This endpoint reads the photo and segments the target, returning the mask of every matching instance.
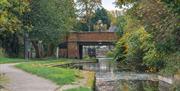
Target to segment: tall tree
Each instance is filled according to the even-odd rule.
[[[20,36],[23,32],[22,26],[24,26],[25,25],[22,18],[26,13],[30,11],[29,6],[29,0],[1,0],[0,3],[0,46],[4,48],[6,53],[11,56],[17,56],[18,54],[19,40]]]
[[[93,16],[91,20],[92,24],[96,25],[95,24],[97,25],[99,20],[100,22],[101,20],[102,25],[106,28],[103,29],[107,30],[110,26],[111,22],[109,16],[108,17],[108,12],[103,8],[99,8],[95,10],[94,18]],[[94,28],[94,30],[95,30],[95,29]]]
[[[58,45],[63,38],[61,37],[65,36],[66,33],[71,30],[75,19],[75,13],[74,4],[74,0],[33,0],[31,3],[31,7],[32,11],[30,13],[31,20],[33,28],[31,29],[34,31],[30,32],[30,37],[34,46],[34,47],[36,50],[37,57],[41,57],[43,56],[41,50],[40,50],[42,46],[38,46],[40,42],[48,52],[47,55],[51,56],[53,54],[54,48],[54,47]]]
[[[86,31],[91,31],[92,28],[90,27],[92,26],[91,19],[93,16],[96,9],[101,6],[101,0],[76,0],[77,7],[78,13],[77,11],[78,15],[78,19],[79,17],[83,23],[86,24],[87,28],[88,26],[88,30],[83,30]]]
[[[117,4],[121,6],[126,5],[133,4],[133,7],[127,11],[125,15],[127,24],[125,25],[123,29],[124,29],[122,37],[117,45],[117,54],[119,55],[115,55],[120,59],[127,60],[136,58],[140,58],[146,66],[148,66],[152,67],[156,69],[159,69],[164,66],[164,63],[167,63],[167,66],[169,62],[178,63],[179,59],[179,55],[180,47],[179,28],[178,24],[179,20],[178,13],[173,10],[169,5],[164,2],[166,0],[118,0]],[[171,67],[174,71],[180,68],[180,64],[175,67]],[[175,10],[179,10],[177,6]],[[169,2],[176,2],[173,0]],[[177,4],[173,3],[176,4],[171,6],[176,6]],[[139,36],[135,35],[138,34]],[[142,32],[142,37],[141,35]],[[125,50],[120,50],[123,49]],[[143,55],[138,55],[141,54]]]
[[[126,24],[125,16],[118,16],[117,19],[117,24],[116,24],[118,28],[116,29],[117,35],[122,36],[125,30],[124,29],[124,28]]]

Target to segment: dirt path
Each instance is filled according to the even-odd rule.
[[[9,82],[5,85],[3,86],[10,91],[56,91],[56,90],[58,87],[59,86],[55,84],[50,81],[39,77],[25,72],[21,70],[14,67],[15,64],[0,64],[0,73],[2,73],[6,75],[9,80]]]

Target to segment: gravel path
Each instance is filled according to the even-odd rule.
[[[50,81],[39,77],[25,72],[21,70],[14,67],[15,64],[0,64],[0,73],[5,74],[9,80],[9,82],[5,85],[3,86],[10,91],[56,91],[58,87],[59,86],[55,84]]]

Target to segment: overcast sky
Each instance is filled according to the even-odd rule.
[[[115,8],[115,4],[112,3],[116,1],[114,0],[102,0],[102,4],[105,9],[110,10],[117,10],[119,8]]]

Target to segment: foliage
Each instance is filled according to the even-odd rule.
[[[90,60],[91,58],[90,59],[89,55],[86,55],[82,58],[85,60]]]
[[[64,91],[92,91],[92,90],[88,88],[81,87],[79,88],[75,88],[67,90]]]
[[[128,37],[134,37],[132,35],[134,34],[130,32],[135,32],[133,31],[138,30],[138,26],[140,25],[135,25],[135,22],[137,22],[130,17],[131,16],[127,16],[125,17],[127,24],[127,25],[122,28],[127,31],[122,31],[125,33],[123,35],[119,40],[116,45],[115,52],[116,56],[115,54],[115,59],[119,60],[123,60],[127,57],[124,56],[126,55],[128,50],[127,51],[128,47],[128,44],[127,43],[130,38]]]
[[[166,73],[169,73],[174,74],[179,68],[179,64],[176,65],[178,66],[173,66],[173,62],[177,63],[179,59],[178,54],[180,50],[179,49],[179,43],[180,43],[179,39],[178,15],[171,11],[164,2],[157,0],[127,0],[121,1],[119,0],[119,5],[130,4],[130,3],[135,5],[130,9],[129,9],[125,15],[125,20],[127,25],[123,26],[118,26],[124,30],[123,33],[122,37],[118,42],[116,46],[116,59],[120,60],[124,60],[126,62],[135,60],[135,63],[140,63],[146,66],[149,71],[156,71],[163,68],[167,71],[171,71]]]
[[[117,17],[115,17],[119,15],[115,12],[116,11],[110,12],[108,10],[108,16],[111,22],[111,25],[117,25]]]
[[[88,87],[92,89],[96,88],[94,87],[95,85],[95,72],[87,72],[87,74],[85,75],[88,79],[87,80],[87,85],[86,83],[87,87]]]
[[[76,0],[77,14],[78,21],[77,21],[77,25],[74,25],[77,26],[79,24],[83,25],[82,26],[76,27],[75,28],[75,30],[86,31],[92,31],[93,29],[93,25],[92,20],[91,22],[93,15],[94,17],[95,10],[96,10],[101,7],[101,0]]]
[[[153,0],[147,0],[149,1],[144,0],[130,12],[133,16],[137,16],[135,17],[140,21],[143,26],[145,26],[146,31],[152,35],[153,36],[154,44],[154,48],[149,49],[144,58],[146,61],[148,65],[153,65],[157,68],[159,69],[159,68],[163,67],[165,62],[169,65],[169,61],[174,61],[170,59],[173,57],[177,57],[176,56],[172,56],[168,58],[166,57],[170,54],[174,54],[172,53],[179,51],[179,46],[180,40],[179,42],[178,26],[178,22],[177,15],[176,15],[170,11],[169,10],[162,2],[160,2]],[[176,61],[175,59],[174,62]],[[174,68],[173,66],[172,68]]]
[[[96,61],[98,60],[94,57],[90,57],[89,55],[84,55],[83,60],[86,61]]]
[[[126,41],[127,48],[126,52],[127,52],[126,56],[128,59],[129,60],[135,60],[136,62],[138,61],[142,61],[143,49],[144,49],[143,46],[140,45],[143,45],[143,42],[147,41],[146,38],[148,35],[145,34],[147,34],[142,27],[141,29],[134,31],[136,32],[131,32],[129,35],[129,33],[126,35],[124,36],[128,39],[126,39],[127,43]]]
[[[146,32],[143,27],[141,27],[138,29],[133,31],[127,32],[125,32],[125,34],[123,36],[118,42],[116,46],[116,56],[115,56],[117,60],[126,60],[125,62],[131,65],[134,65],[136,70],[137,69],[139,69],[136,67],[141,67],[141,66],[149,64],[145,61],[147,60],[143,60],[146,55],[145,53],[151,49],[149,48],[151,48],[153,44],[152,43],[152,39],[151,35]],[[157,60],[151,60],[153,62]],[[151,43],[152,45],[148,45]]]
[[[114,52],[113,51],[109,51],[106,53],[106,57],[114,57]]]
[[[99,7],[101,6],[101,0],[76,0],[77,9],[78,11],[78,15],[81,19],[83,16],[86,20],[87,22],[89,17],[90,20],[90,16],[91,17],[93,12]]]
[[[124,6],[128,6],[138,2],[139,1],[141,0],[116,0],[115,2],[116,6],[120,7],[121,8]]]
[[[92,12],[92,15],[88,21],[90,22],[88,22],[84,19],[85,17],[84,15],[82,19],[81,17],[80,20],[77,20],[74,28],[75,31],[89,31],[89,26],[90,28],[90,30],[93,31],[106,30],[110,27],[111,21],[108,14],[107,10],[102,7],[99,7]]]
[[[160,1],[165,2],[167,6],[171,9],[173,10],[171,11],[174,11],[176,13],[180,13],[179,10],[180,12],[180,0],[162,0]]]
[[[30,11],[28,7],[29,3],[29,1],[27,0],[20,0],[22,1],[16,0],[1,0],[0,3],[0,31],[1,29],[0,34],[2,34],[4,32],[11,32],[11,33],[15,32],[20,31],[21,26],[23,25],[23,21],[21,19],[22,15],[25,13]],[[5,34],[2,35],[5,36]]]
[[[156,3],[156,1],[160,2],[164,2],[170,9],[176,13],[179,13],[180,9],[179,5],[180,7],[180,0],[155,0]],[[136,4],[144,0],[116,0],[115,2],[117,6],[121,7],[130,5],[131,4]]]
[[[180,70],[180,61],[179,63],[180,57],[180,53],[178,52],[168,55],[165,55],[166,57],[165,56],[166,60],[166,67],[160,71],[160,74],[165,75],[179,74],[178,73],[179,68]]]
[[[0,3],[0,47],[2,47],[5,51],[6,54],[8,54],[8,56],[13,56],[13,57],[17,56],[19,51],[18,49],[19,45],[21,42],[19,41],[25,29],[23,28],[26,27],[26,28],[30,27],[29,25],[25,24],[25,22],[27,18],[25,18],[28,12],[30,12],[29,4],[29,0],[1,0]]]
[[[99,9],[95,10],[95,13],[91,20],[91,22],[95,27],[94,26],[94,30],[99,31],[97,30],[101,28],[101,27],[105,30],[107,30],[110,26],[111,21],[110,21],[107,11],[103,8],[97,8]],[[102,21],[99,23],[102,23],[100,24],[99,24],[98,25],[99,21]],[[96,26],[99,28],[95,28]],[[102,27],[101,24],[103,25]]]
[[[88,24],[87,26],[87,22],[86,24],[83,20],[77,20],[74,26],[73,30],[76,31],[88,31],[89,29]]]
[[[157,86],[150,86],[154,84],[149,84],[145,83],[147,84],[143,87],[144,91],[158,91],[159,89],[159,87]],[[144,84],[143,83],[143,85],[144,85]]]
[[[1,47],[0,49],[0,57],[4,57],[5,56],[4,51]]]
[[[65,0],[67,1],[61,0],[62,1],[56,0],[6,0],[1,0],[0,3],[0,46],[1,46],[6,50],[4,51],[14,57],[18,55],[19,53],[20,44],[23,44],[23,39],[23,35],[25,36],[29,31],[30,35],[30,41],[36,41],[32,43],[38,42],[39,41],[43,41],[44,46],[47,50],[49,45],[50,44],[54,46],[55,46],[61,41],[62,41],[65,34],[72,29],[75,18],[74,0]],[[24,44],[28,44],[26,43],[24,43]],[[53,50],[53,49],[54,48],[50,49]]]
[[[68,32],[72,30],[74,22],[75,22],[75,15],[74,0],[33,0],[30,4],[31,11],[29,14],[31,21],[30,21],[32,25],[32,31],[29,32],[30,39],[34,48],[36,53],[36,57],[40,58],[46,56],[53,56],[55,49],[56,45],[57,47],[59,43],[63,41]]]
[[[18,64],[17,67],[24,70],[25,71],[26,71],[30,73],[35,74],[37,75],[48,79],[51,80],[59,85],[69,84],[76,81],[78,79],[78,75],[81,73],[77,70],[73,69],[68,69],[53,67],[48,67],[47,65],[54,63],[52,62],[58,63],[56,62],[58,61],[48,61],[50,62],[46,61],[46,62],[41,61],[39,62],[34,62],[26,63]],[[62,62],[58,62],[59,63],[61,63],[61,64],[65,62],[60,61]]]
[[[74,1],[72,0],[33,0],[31,3],[31,9],[30,16],[33,28],[31,29],[34,31],[30,32],[30,36],[32,40],[36,40],[43,41],[44,44],[49,44],[51,43],[55,45],[60,42],[62,38],[60,38],[69,31],[71,30],[75,19]]]
[[[140,20],[142,25],[144,25],[146,30],[151,34],[152,34],[155,40],[156,44],[157,47],[160,52],[162,50],[168,52],[173,52],[173,50],[179,50],[178,47],[180,46],[178,46],[180,42],[179,43],[178,30],[178,22],[177,15],[176,15],[169,11],[167,7],[161,2],[160,2],[153,0],[149,0],[147,1],[143,0],[139,5],[139,7],[135,7],[135,9],[131,12],[133,16],[136,16],[138,20]]]
[[[118,36],[122,36],[124,32],[124,28],[126,24],[125,16],[118,16],[117,21],[117,27],[118,27],[116,31]]]

